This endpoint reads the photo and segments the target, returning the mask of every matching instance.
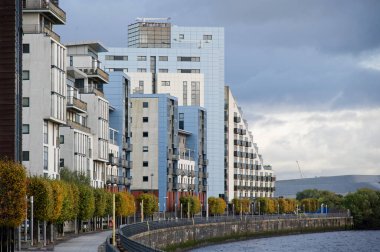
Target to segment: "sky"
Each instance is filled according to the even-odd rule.
[[[279,180],[302,177],[296,164],[298,160],[304,177],[328,176],[354,174],[380,174],[380,0],[235,0],[187,0],[60,0],[60,7],[67,12],[67,24],[56,29],[64,42],[96,40],[107,46],[122,47],[127,45],[127,26],[135,21],[135,17],[170,17],[173,24],[181,26],[219,26],[225,28],[225,79],[242,109],[266,164],[271,164]]]

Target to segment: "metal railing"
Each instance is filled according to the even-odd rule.
[[[67,120],[67,125],[71,127],[87,133],[90,133],[91,131],[91,129],[77,122],[71,121],[72,120]]]
[[[74,96],[67,96],[67,104],[68,106],[72,106],[84,111],[87,111],[87,103],[79,99]]]
[[[34,10],[48,10],[50,11],[60,19],[64,22],[66,22],[66,13],[60,8],[51,1],[45,0],[26,0],[23,6],[23,9],[29,10],[27,9]]]
[[[49,28],[40,24],[24,24],[23,27],[23,33],[26,34],[45,34],[49,36],[55,40],[59,42],[60,42],[60,36]]]

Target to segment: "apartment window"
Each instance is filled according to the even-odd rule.
[[[184,34],[179,34],[179,39],[184,39],[185,38]]]
[[[64,159],[61,158],[60,161],[59,165],[61,166],[59,167],[64,167]]]
[[[146,61],[146,56],[137,56],[137,61]]]
[[[23,71],[22,72],[22,80],[29,80],[30,78],[30,74],[29,70],[25,70]]]
[[[137,72],[146,72],[146,68],[137,68]]]
[[[112,68],[113,72],[124,72],[126,70],[127,73],[127,69],[121,68],[113,68],[113,70]]]
[[[143,167],[148,167],[149,163],[148,161],[143,161]]]
[[[161,81],[161,86],[170,86],[170,81]]]
[[[149,107],[149,103],[147,102],[143,102],[143,108],[148,108]]]
[[[25,134],[29,134],[30,132],[30,125],[28,124],[23,124],[22,127],[22,133]]]
[[[147,123],[149,119],[148,117],[143,117],[143,123]]]
[[[184,127],[184,113],[179,113],[179,129],[182,129],[183,131]]]
[[[117,56],[115,55],[113,60],[122,61],[127,61],[128,60],[128,56]]]
[[[29,161],[29,151],[23,151],[22,154],[23,161]]]
[[[212,35],[203,35],[203,40],[212,40]]]
[[[168,69],[159,69],[159,73],[168,73]]]
[[[168,61],[168,56],[159,56],[159,61]]]
[[[43,159],[43,166],[44,170],[48,170],[48,147],[44,146]]]
[[[128,61],[128,56],[118,55],[106,55],[105,58],[107,60],[111,60],[124,61]]]
[[[183,81],[183,106],[187,106],[187,81]]]
[[[23,53],[26,53],[24,54],[29,53],[30,53],[30,44],[23,44]]]
[[[148,137],[149,133],[148,135],[148,132],[143,132],[143,137]]]
[[[200,57],[188,57],[178,56],[177,59],[177,61],[181,61],[194,62],[200,62]]]
[[[60,135],[60,144],[64,144],[64,135]]]
[[[23,97],[22,100],[22,106],[25,107],[29,107],[30,105],[29,101],[30,103],[29,97]]]
[[[200,73],[200,69],[177,69],[177,73]]]
[[[148,182],[148,176],[143,176],[143,182]]]
[[[43,132],[43,134],[44,144],[48,144],[48,125],[47,121],[44,121]]]
[[[143,152],[148,152],[148,146],[143,146]]]

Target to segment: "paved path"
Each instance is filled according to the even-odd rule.
[[[61,252],[97,252],[100,245],[105,242],[107,236],[111,234],[113,232],[111,231],[105,231],[103,232],[95,233],[93,234],[83,235],[79,237],[68,240],[59,244],[54,247],[54,251]]]

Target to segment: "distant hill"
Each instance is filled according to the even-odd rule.
[[[324,177],[308,178],[298,179],[284,180],[280,180],[276,182],[276,186],[275,197],[283,196],[290,198],[296,198],[296,193],[307,189],[311,189],[326,190],[334,192],[338,194],[345,195],[351,192],[355,192],[358,188],[367,188],[375,190],[380,190],[380,175],[345,175],[341,176],[332,176]]]

